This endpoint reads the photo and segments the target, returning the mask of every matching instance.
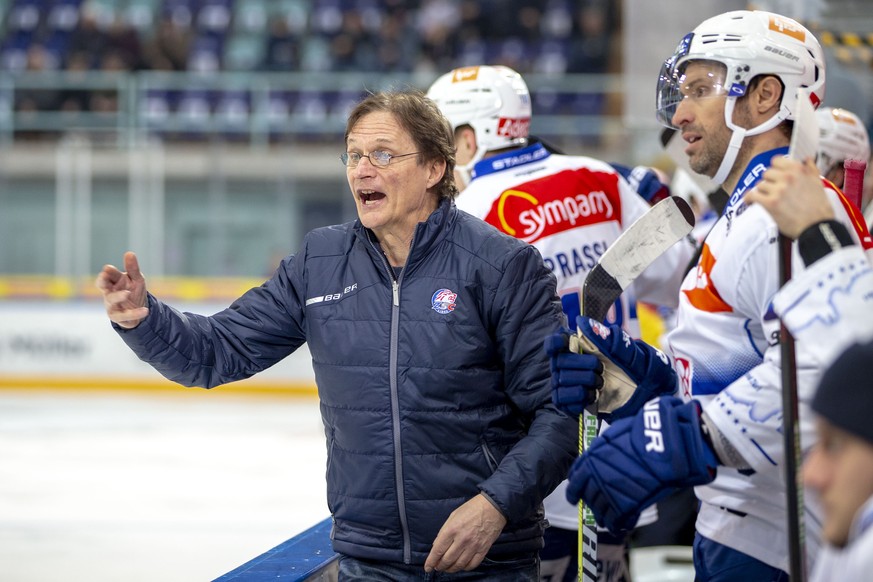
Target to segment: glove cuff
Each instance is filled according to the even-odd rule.
[[[703,434],[705,446],[707,446],[715,457],[717,463],[743,471],[753,470],[751,466],[739,452],[730,442],[718,428],[705,411],[702,411],[700,417],[701,430]]]

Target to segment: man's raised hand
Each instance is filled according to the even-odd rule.
[[[97,277],[95,284],[102,293],[107,314],[110,320],[123,328],[130,329],[134,328],[148,315],[146,286],[144,278],[140,270],[136,256],[133,252],[126,252],[123,258],[125,272],[121,271],[113,265],[105,265]]]
[[[745,195],[745,202],[750,203],[758,203],[766,209],[774,219],[781,233],[794,240],[808,227],[821,221],[834,219],[834,211],[825,193],[821,178],[813,160],[808,158],[803,164],[785,157],[774,157],[770,168],[766,171],[757,186]]]

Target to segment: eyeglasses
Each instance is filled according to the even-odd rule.
[[[360,163],[361,159],[366,157],[372,165],[379,167],[387,167],[392,160],[418,154],[420,152],[414,152],[400,155],[396,155],[380,150],[375,150],[368,154],[364,154],[356,152],[345,152],[340,155],[340,159],[344,166],[351,168],[355,168]]]

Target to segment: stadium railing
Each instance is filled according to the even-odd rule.
[[[108,135],[121,143],[139,138],[143,133],[163,136],[168,139],[225,139],[262,146],[282,137],[332,137],[342,134],[347,113],[352,104],[367,92],[409,86],[426,89],[435,78],[432,74],[222,72],[203,74],[151,71],[128,73],[93,72],[74,74],[62,72],[30,72],[0,76],[0,144],[8,144],[16,139],[35,133],[60,134],[77,131]],[[623,131],[619,114],[612,105],[622,89],[621,75],[552,75],[526,74],[528,85],[535,88],[533,130],[543,137],[596,137]],[[62,110],[63,97],[75,92],[108,96],[116,105],[113,110]],[[49,105],[36,111],[18,109],[22,96],[37,94],[37,101]]]

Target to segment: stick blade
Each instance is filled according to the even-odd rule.
[[[582,295],[582,314],[593,319],[600,321],[604,320],[610,308],[621,294],[623,290],[619,282],[607,270],[602,264],[598,263],[588,274],[583,284]]]
[[[810,99],[810,93],[802,88],[797,88],[793,128],[788,157],[799,162],[803,162],[808,158],[815,160],[819,147],[819,127],[814,108]]]
[[[676,196],[671,196],[654,205],[650,210],[627,228],[606,251],[586,277],[581,292],[581,314],[602,322],[610,307],[638,276],[665,252],[691,232],[695,223],[693,211],[685,200]]]

